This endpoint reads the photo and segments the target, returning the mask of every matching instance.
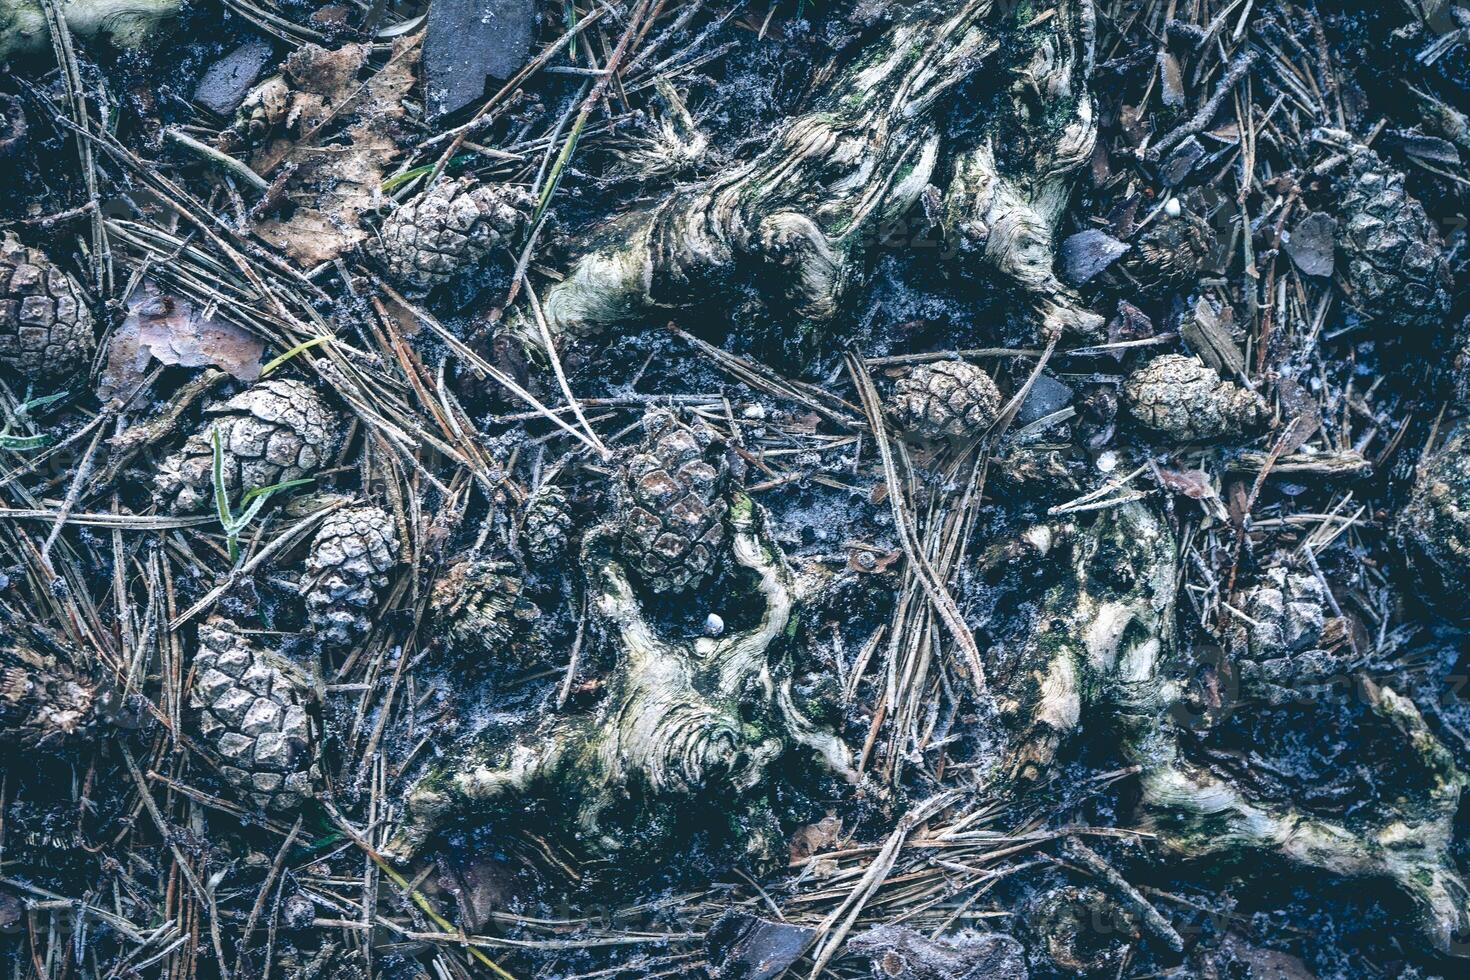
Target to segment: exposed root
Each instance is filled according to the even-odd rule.
[[[647,618],[625,568],[612,554],[606,532],[593,535],[584,548],[583,561],[594,610],[619,644],[620,660],[603,703],[593,715],[556,720],[542,735],[494,733],[421,781],[409,795],[410,824],[393,845],[398,854],[416,851],[434,830],[461,813],[509,808],[528,795],[557,801],[575,811],[576,828],[594,848],[610,852],[621,848],[625,839],[601,829],[603,814],[634,794],[653,801],[709,794],[733,800],[761,783],[771,762],[796,745],[806,746],[836,771],[851,775],[848,751],[839,738],[806,718],[791,695],[789,662],[781,646],[802,599],[795,578],[765,527],[765,516],[746,500],[738,499],[731,516],[733,562],[754,574],[765,611],[753,627],[721,637],[690,640],[665,634]]]
[[[1361,689],[1368,709],[1401,733],[1405,757],[1422,772],[1424,788],[1409,791],[1382,808],[1372,823],[1348,825],[1317,817],[1284,801],[1252,799],[1245,791],[1181,756],[1179,739],[1182,687],[1170,670],[1177,561],[1174,542],[1164,522],[1137,501],[1104,513],[1090,529],[1057,528],[1054,535],[1073,537],[1073,579],[1049,592],[1039,621],[1047,625],[1033,643],[1034,668],[1026,687],[1004,706],[1024,726],[1006,766],[1010,777],[1024,782],[1038,779],[1086,710],[1107,706],[1122,729],[1124,754],[1140,767],[1145,820],[1168,848],[1192,860],[1249,850],[1275,853],[1301,865],[1347,876],[1387,879],[1414,903],[1426,940],[1439,952],[1462,956],[1469,952],[1459,940],[1470,926],[1466,886],[1448,854],[1455,812],[1467,780],[1409,699],[1365,680]]]
[[[646,315],[653,309],[689,306],[752,261],[776,271],[784,302],[799,319],[822,324],[838,315],[846,289],[861,276],[863,253],[884,224],[905,215],[940,172],[946,153],[955,156],[944,224],[973,258],[1034,295],[1046,328],[1094,332],[1102,320],[1084,311],[1052,272],[1053,234],[1067,200],[1070,174],[1091,155],[1097,129],[1086,81],[1092,61],[1093,13],[1090,0],[1067,1],[1042,27],[1008,24],[992,0],[968,0],[958,4],[921,3],[903,6],[898,21],[833,76],[809,112],[789,122],[771,146],[753,159],[606,226],[570,273],[546,297],[545,312],[552,329],[581,337]],[[948,95],[996,55],[1007,32],[1021,34],[1033,47],[1032,61],[1018,69],[1007,120],[981,120],[989,134],[981,146],[948,148],[936,118]],[[1028,134],[1027,147],[1013,160],[1000,160],[992,143],[1013,128]],[[1072,117],[1060,127],[1052,120],[1065,105]]]

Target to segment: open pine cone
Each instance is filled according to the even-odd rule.
[[[526,222],[535,202],[527,190],[507,184],[476,184],[468,180],[446,179],[400,206],[383,223],[381,241],[373,250],[392,279],[410,292],[423,293],[445,283],[483,258],[495,245],[508,242]]]
[[[896,382],[891,411],[896,420],[908,430],[929,439],[978,437],[996,421],[1001,402],[1000,394],[991,378],[979,367],[961,360],[947,360],[916,366]]]
[[[1351,289],[1353,303],[1370,318],[1396,330],[1427,334],[1438,330],[1449,309],[1449,292],[1452,282],[1444,242],[1421,204],[1406,192],[1404,175],[1385,164],[1372,150],[1361,146],[1352,151],[1350,179],[1340,203],[1344,219],[1339,242],[1348,263],[1344,275]]]
[[[351,645],[370,631],[370,615],[379,592],[387,583],[387,573],[398,560],[399,545],[393,519],[379,507],[364,506],[346,509],[327,516],[314,538],[306,564],[306,601],[314,632],[327,644],[343,647]]]
[[[0,242],[0,363],[26,379],[47,384],[62,382],[88,368],[96,349],[92,318],[78,283],[40,251],[23,245],[8,232]]]
[[[262,808],[277,812],[290,810],[315,793],[320,774],[312,722],[307,710],[314,697],[309,680],[293,665],[274,652],[260,649],[243,638],[234,622],[216,618],[200,627],[191,705],[198,710],[199,732],[222,759],[220,770],[226,781],[240,794]]]
[[[97,693],[95,684],[55,658],[40,653],[16,637],[0,637],[0,743],[14,749],[58,749],[87,733],[95,724]]]
[[[1180,442],[1200,441],[1237,435],[1262,423],[1270,412],[1260,395],[1224,379],[1196,358],[1175,354],[1158,356],[1132,374],[1124,384],[1124,393],[1130,413],[1144,426]]]
[[[569,537],[573,524],[566,495],[559,487],[545,484],[526,500],[522,529],[522,541],[528,559],[538,565],[551,565],[565,555],[569,546]]]
[[[511,564],[478,559],[467,559],[450,566],[435,582],[430,597],[430,611],[437,630],[454,656],[487,666],[530,666],[538,655],[540,609],[522,594],[524,583]]]
[[[614,490],[621,549],[630,564],[654,592],[675,593],[697,588],[710,576],[726,542],[724,519],[729,507],[724,496],[730,478],[723,447],[714,430],[700,421],[688,426],[668,410],[655,410],[644,416],[645,441],[621,469]]]
[[[223,451],[223,484],[232,505],[240,493],[310,476],[335,452],[342,437],[342,419],[312,387],[298,380],[271,378],[207,409],[205,424],[186,441],[182,449],[165,460],[155,478],[154,495],[158,503],[176,513],[194,513],[214,506],[213,470],[214,430],[219,429]]]

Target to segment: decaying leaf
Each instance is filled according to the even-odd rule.
[[[1213,494],[1208,474],[1200,470],[1174,470],[1161,468],[1158,472],[1159,480],[1163,486],[1173,492],[1195,500],[1205,500]]]
[[[268,145],[251,164],[265,176],[281,166],[297,167],[285,197],[292,209],[288,215],[256,223],[255,233],[308,268],[331,260],[364,240],[366,233],[361,223],[362,213],[379,205],[384,172],[400,154],[394,134],[403,113],[402,100],[414,83],[414,68],[420,55],[417,36],[399,41],[384,68],[362,81],[358,77],[367,61],[367,48],[350,44],[332,51],[308,44],[287,59],[284,71],[293,88],[286,128],[294,135]]]
[[[126,394],[140,384],[150,360],[186,367],[217,366],[240,381],[252,381],[259,377],[265,342],[237,325],[207,315],[187,299],[163,290],[153,279],[143,279],[127,300],[128,317],[113,335],[99,393],[105,399]]]
[[[834,848],[841,830],[841,823],[834,814],[830,813],[825,817],[814,823],[800,827],[792,835],[789,846],[791,861],[802,861],[814,855]]]

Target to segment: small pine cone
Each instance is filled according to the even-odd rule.
[[[621,550],[634,569],[654,592],[677,593],[700,587],[710,575],[725,544],[724,518],[729,507],[724,495],[730,477],[721,442],[713,429],[701,422],[688,426],[666,409],[649,412],[643,420],[646,436],[643,445],[620,470],[614,489]]]
[[[527,556],[533,563],[544,566],[554,564],[566,554],[573,523],[566,494],[559,487],[544,485],[526,501],[522,530],[522,539]]]
[[[379,591],[387,585],[387,573],[397,561],[399,545],[393,520],[380,507],[364,506],[339,511],[326,518],[313,540],[306,564],[306,602],[314,632],[328,645],[347,648],[369,633],[371,615]]]
[[[214,502],[213,472],[214,431],[217,426],[222,440],[224,488],[233,506],[242,492],[310,476],[335,452],[342,437],[342,419],[309,385],[295,380],[274,378],[262,382],[206,410],[206,424],[187,439],[182,449],[165,460],[155,478],[154,496],[158,503],[176,513],[190,513],[211,508]]]
[[[1372,150],[1360,146],[1351,153],[1350,180],[1340,203],[1344,219],[1339,242],[1347,262],[1344,274],[1355,306],[1371,319],[1393,329],[1425,333],[1437,330],[1448,312],[1451,275],[1443,240],[1421,204],[1406,193],[1404,175],[1384,164]]]
[[[1427,581],[1458,598],[1470,587],[1470,430],[1460,428],[1420,466],[1418,478],[1408,503],[1398,517],[1399,534],[1414,565]]]
[[[77,282],[39,250],[27,248],[8,232],[0,243],[0,363],[28,381],[63,382],[89,367],[96,348],[92,317]]]
[[[271,134],[285,123],[291,102],[291,90],[284,77],[278,75],[267,79],[251,89],[240,106],[230,129],[225,132],[223,141],[228,148],[236,150],[257,147],[264,143]]]
[[[1207,262],[1218,245],[1218,239],[1210,225],[1198,214],[1186,208],[1176,217],[1163,212],[1131,241],[1131,247],[1119,263],[1146,297],[1160,299],[1175,292],[1192,288],[1198,281]]]
[[[0,637],[0,744],[13,753],[19,750],[57,750],[88,735],[95,725],[97,693],[95,685],[55,658],[41,654],[15,638]]]
[[[522,594],[524,584],[509,563],[470,559],[455,563],[436,580],[430,594],[430,611],[439,633],[455,656],[493,667],[533,665],[539,660],[540,609]]]
[[[1244,610],[1250,618],[1241,622],[1248,650],[1255,658],[1278,657],[1305,650],[1320,642],[1330,612],[1322,582],[1314,575],[1289,572],[1283,567],[1267,569],[1262,582],[1245,594]]]
[[[1196,358],[1170,354],[1157,357],[1131,375],[1124,384],[1124,392],[1130,412],[1143,425],[1180,442],[1199,441],[1237,435],[1262,423],[1268,415],[1268,407],[1261,396],[1222,378]]]
[[[399,207],[384,222],[380,241],[373,249],[391,278],[409,290],[422,293],[443,284],[484,257],[495,245],[509,240],[525,223],[535,203],[528,190],[504,184],[476,184],[466,179],[443,181]]]
[[[895,384],[893,414],[902,426],[926,438],[934,439],[974,437],[980,435],[995,422],[1001,403],[1000,394],[992,380],[982,369],[965,361],[951,360],[917,366]]]
[[[263,809],[279,812],[292,810],[315,793],[321,777],[312,721],[308,711],[314,697],[309,678],[278,654],[256,648],[240,636],[237,625],[226,619],[214,619],[200,627],[191,706],[198,710],[198,728],[203,738],[221,757],[220,770],[226,781],[241,795]]]

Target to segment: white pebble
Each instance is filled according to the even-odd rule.
[[[1182,207],[1177,197],[1170,197],[1165,204],[1165,212],[1171,217],[1179,217],[1182,212]]]
[[[724,622],[722,618],[716,614],[710,613],[705,621],[705,633],[709,636],[720,636],[724,631]]]

